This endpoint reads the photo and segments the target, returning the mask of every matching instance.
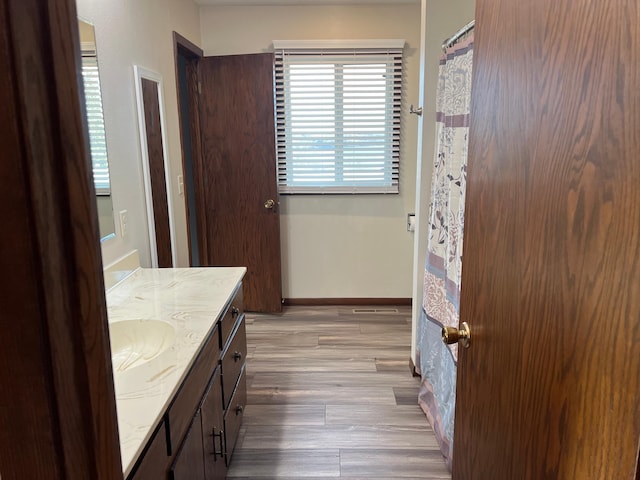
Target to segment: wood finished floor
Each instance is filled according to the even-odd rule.
[[[247,362],[248,398],[243,425],[227,478],[248,480],[285,479],[289,480],[313,477],[317,479],[341,478],[353,480],[428,479],[450,479],[431,429],[417,404],[418,380],[411,375],[408,367],[411,334],[410,307],[397,307],[398,313],[353,313],[353,307],[287,307],[280,316],[247,314],[248,357]],[[370,307],[381,310],[389,307]]]

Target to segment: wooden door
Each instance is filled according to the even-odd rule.
[[[148,442],[144,451],[135,462],[136,464],[133,470],[133,473],[128,475],[127,480],[167,480],[167,468],[170,458],[167,453],[167,430],[164,422],[162,422]],[[181,452],[188,452],[179,454],[176,460],[177,464],[179,458],[181,464],[186,463],[185,458],[191,454],[193,457],[193,447],[188,446],[186,439]],[[181,478],[190,478],[184,476]],[[195,477],[194,480],[200,480]]]
[[[221,369],[217,368],[213,376],[202,405],[203,441],[205,470],[205,476],[207,480],[217,480],[224,479],[226,474],[226,467],[224,455],[225,448],[224,443],[223,402],[221,377],[220,373]]]
[[[3,226],[0,241],[0,264],[6,273],[0,280],[0,477],[4,480],[36,479],[49,480],[122,480],[122,472],[101,257],[95,191],[91,173],[88,129],[83,119],[81,61],[75,0],[0,2],[0,6],[0,135],[0,218]]]
[[[171,236],[167,190],[163,141],[163,136],[160,109],[158,83],[147,78],[140,78],[143,101],[146,139],[149,173],[153,211],[153,218],[158,267],[173,267],[173,261]]]
[[[453,479],[635,479],[640,431],[640,72],[640,6],[636,0],[589,1],[563,0],[479,0],[477,4],[461,313],[461,320],[471,324],[471,348],[461,349],[458,372],[453,468]]]
[[[205,473],[203,452],[202,433],[201,411],[198,410],[177,454],[174,463],[171,467],[169,476],[170,480],[205,480]]]
[[[207,260],[211,266],[246,266],[248,270],[243,282],[245,307],[248,311],[281,312],[281,265],[275,142],[273,78],[273,54],[255,54],[218,57],[204,57],[200,63],[201,88],[200,115],[202,136],[204,189],[206,209]],[[269,200],[273,201],[273,208],[264,207]]]

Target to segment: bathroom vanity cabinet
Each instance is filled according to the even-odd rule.
[[[220,348],[219,353],[220,362],[209,382],[198,408],[171,468],[171,480],[189,480],[202,478],[208,480],[223,479],[231,459],[239,431],[246,402],[246,379],[245,375],[246,335],[241,293],[239,292],[228,311],[224,315],[217,330]],[[181,433],[175,433],[176,439],[171,441],[172,445],[180,444]],[[232,327],[225,339],[224,327],[226,321]],[[181,408],[175,413],[174,418],[184,415],[185,409]],[[170,426],[177,421],[171,421],[171,412],[169,418]],[[200,471],[201,463],[205,467]]]
[[[218,297],[217,302],[224,301],[223,308],[217,307],[218,314],[208,320],[208,327],[200,323],[205,316],[201,309],[211,300],[205,296],[206,288],[201,288],[200,296],[177,281],[155,278],[156,291],[151,297],[172,303],[168,318],[176,323],[175,349],[178,356],[185,355],[180,345],[194,348],[189,360],[179,357],[175,362],[170,358],[155,367],[142,379],[142,373],[127,383],[114,371],[123,457],[123,469],[126,480],[217,480],[225,478],[241,425],[247,396],[245,366],[247,350],[242,285],[238,279],[231,289],[228,281],[226,285],[228,293]],[[179,284],[193,296],[192,302],[183,300],[183,296],[174,291],[158,295],[161,283],[172,288]],[[205,279],[211,282],[213,273],[200,268],[201,272],[184,272],[192,277],[189,281],[200,286]],[[146,409],[161,405],[153,420],[138,421],[138,417],[147,414]],[[130,299],[139,302],[143,293],[132,288],[128,298],[120,302],[125,306]],[[173,369],[185,365],[183,374],[174,374],[177,380],[172,383],[164,378],[173,375]],[[149,289],[150,280],[141,278],[139,283]],[[204,332],[202,340],[191,340],[199,332]],[[162,383],[148,387],[142,384],[152,384],[159,378]],[[136,447],[133,441],[146,433]],[[166,394],[167,398],[159,401],[155,397]],[[183,305],[175,305],[176,298],[183,301]],[[186,328],[181,326],[190,322],[194,324]],[[164,310],[156,305],[155,312]],[[113,306],[114,315],[120,311]],[[148,392],[148,403],[143,397]],[[186,311],[193,304],[192,311]],[[149,424],[148,432],[144,431]]]
[[[166,478],[170,480],[213,480],[224,479],[238,435],[246,402],[245,358],[247,353],[245,324],[242,303],[242,291],[240,287],[204,344],[192,367],[142,455],[128,478],[132,480],[156,480]]]

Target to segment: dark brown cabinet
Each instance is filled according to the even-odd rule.
[[[245,320],[241,319],[233,336],[230,340],[228,346],[223,353],[221,360],[222,372],[224,406],[226,410],[231,402],[241,372],[244,367],[247,350]]]
[[[220,375],[220,368],[214,377],[209,390],[204,399],[201,407],[203,431],[204,466],[205,474],[207,479],[213,479],[224,478],[226,473],[225,452],[222,395],[222,385]]]
[[[246,375],[243,367],[235,392],[225,413],[224,419],[226,446],[227,444],[226,459],[227,465],[229,465],[238,436],[246,404],[247,393],[246,384]]]
[[[246,386],[245,363],[247,350],[242,291],[240,285],[208,337],[204,342],[192,366],[158,426],[127,480],[224,480],[238,436],[246,403]]]
[[[240,314],[228,341],[224,347],[221,359],[224,415],[225,451],[225,458],[227,465],[229,465],[237,439],[246,403],[246,384],[245,365],[247,350],[246,331],[244,315]]]
[[[165,422],[162,421],[152,436],[142,454],[133,472],[133,478],[130,474],[129,479],[142,479],[163,478],[166,474],[167,453],[166,430]]]
[[[201,412],[197,411],[190,428],[187,433],[180,449],[170,470],[170,480],[205,480],[205,474],[203,456],[203,433],[201,419]]]

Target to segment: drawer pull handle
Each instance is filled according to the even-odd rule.
[[[243,414],[242,413],[245,408],[241,405],[238,405],[235,410],[236,414],[237,415]]]
[[[221,458],[224,456],[223,445],[223,430],[221,430],[217,434],[214,427],[212,434],[213,440],[213,455],[215,460],[219,455]],[[219,452],[216,448],[216,438],[219,438],[220,442],[220,449]]]
[[[240,311],[238,307],[232,306],[231,312],[232,318],[236,318],[239,315]]]
[[[233,355],[233,358],[235,362],[242,360],[242,353],[237,351],[235,351]]]

